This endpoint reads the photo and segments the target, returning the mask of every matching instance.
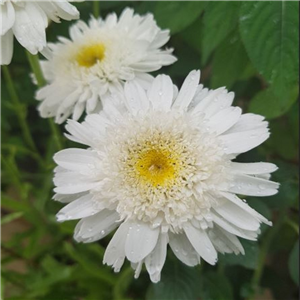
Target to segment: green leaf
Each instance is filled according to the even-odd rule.
[[[102,265],[98,255],[95,255],[95,253],[91,253],[86,245],[76,245],[76,250],[73,245],[69,243],[65,243],[64,248],[68,255],[74,259],[83,269],[91,275],[99,279],[107,284],[112,285],[114,284],[115,280],[114,276]],[[98,257],[100,262],[99,264],[95,264],[95,260],[96,262]]]
[[[146,300],[197,300],[199,295],[198,287],[200,282],[200,278],[196,268],[187,267],[183,264],[177,260],[169,260],[165,265],[161,277],[161,281],[155,284],[152,284],[148,290]]]
[[[289,207],[297,203],[299,198],[298,172],[298,166],[292,164],[279,161],[272,161],[277,165],[279,169],[272,175],[272,180],[280,183],[278,194],[271,197],[265,197],[264,202],[271,208],[277,208],[281,209]]]
[[[217,88],[221,86],[226,86],[229,90],[237,80],[240,79],[249,63],[248,56],[240,39],[238,35],[234,34],[229,38],[225,39],[217,49],[214,55],[212,65],[211,88]]]
[[[264,146],[267,148],[266,154],[275,153],[281,157],[288,160],[296,160],[298,156],[298,140],[294,138],[293,131],[289,124],[284,120],[275,120],[270,123],[270,127],[271,135],[269,139]]]
[[[208,2],[194,1],[196,2],[188,1],[171,1],[167,2],[163,1],[157,3],[154,13],[157,22],[162,29],[170,29],[172,34],[182,31],[184,29],[194,22],[200,15],[204,9]]]
[[[299,24],[298,11],[299,3],[290,1],[256,2],[244,1],[240,11],[240,33],[250,58],[254,65],[257,69],[269,83],[275,95],[279,98],[285,98],[290,88],[296,85],[298,80],[298,56],[299,52],[298,31]],[[287,99],[281,99],[280,102],[284,103]],[[277,105],[274,101],[272,105]]]
[[[203,294],[202,299],[209,300],[230,300],[234,298],[232,288],[230,283],[228,279],[224,274],[220,274],[213,272],[209,272],[205,274],[203,282]]]
[[[244,267],[248,269],[255,269],[257,265],[258,257],[259,252],[258,243],[256,242],[240,239],[240,241],[243,246],[245,251],[245,255],[239,254],[240,255],[231,254],[219,255],[219,263],[226,265],[239,265]]]
[[[1,221],[1,225],[9,223],[23,216],[24,214],[24,212],[14,212],[16,213],[12,213],[7,215],[3,217],[2,217]]]
[[[240,1],[227,2],[229,1],[220,1],[216,2],[210,2],[209,5],[205,11],[203,19],[203,25],[202,52],[202,62],[205,63],[214,49],[223,41],[236,26],[238,22],[238,14],[240,5]]]
[[[272,119],[280,116],[286,113],[291,107],[298,98],[298,87],[295,87],[288,92],[284,97],[277,97],[271,88],[261,91],[250,101],[249,111],[255,113],[263,115],[268,119]]]
[[[289,263],[289,266],[290,274],[292,278],[297,285],[299,285],[299,241],[297,241],[290,254],[288,265]]]

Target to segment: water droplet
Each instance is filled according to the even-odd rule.
[[[101,235],[105,235],[106,231],[105,233],[105,230],[102,230],[101,233]]]

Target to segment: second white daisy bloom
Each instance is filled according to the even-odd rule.
[[[55,199],[67,204],[57,215],[58,221],[81,219],[75,229],[74,237],[77,241],[86,243],[99,240],[118,227],[106,250],[103,262],[114,267],[114,271],[119,271],[126,257],[130,261],[138,276],[144,263],[153,283],[159,281],[161,271],[165,262],[168,243],[176,256],[188,266],[196,266],[202,259],[212,265],[217,261],[217,252],[238,254],[245,252],[237,236],[249,240],[256,240],[259,233],[261,222],[271,225],[268,220],[253,209],[244,201],[236,195],[269,196],[277,193],[278,183],[269,180],[270,176],[277,168],[274,164],[261,162],[257,163],[240,163],[231,161],[239,154],[251,150],[262,143],[269,137],[268,124],[263,117],[253,114],[243,114],[240,108],[232,106],[234,94],[228,93],[225,88],[209,91],[198,84],[201,72],[193,70],[185,80],[179,93],[168,76],[163,75],[157,76],[146,92],[138,83],[132,82],[126,83],[124,94],[112,97],[101,113],[88,115],[83,124],[70,120],[66,127],[69,132],[68,138],[88,146],[88,149],[65,149],[56,154],[54,159],[58,166],[55,171]]]
[[[0,59],[0,64],[5,65],[10,64],[13,53],[13,40],[15,36],[19,43],[30,52],[33,54],[43,51],[46,46],[46,34],[45,30],[48,25],[48,18],[58,23],[61,18],[67,20],[79,19],[79,13],[75,6],[71,5],[67,0],[51,1],[28,1],[0,0],[0,44],[1,48]]]
[[[108,15],[105,20],[91,18],[88,24],[80,21],[70,28],[70,40],[65,38],[59,38],[59,43],[48,45],[52,53],[48,61],[42,61],[42,68],[48,85],[39,90],[36,96],[38,100],[42,100],[39,110],[42,117],[55,117],[56,123],[62,123],[71,115],[76,121],[85,110],[88,114],[99,111],[105,98],[113,92],[122,90],[124,82],[135,79],[139,80],[141,84],[150,84],[152,77],[146,73],[159,70],[163,66],[169,65],[175,62],[176,58],[171,54],[173,50],[162,50],[161,47],[165,45],[170,37],[169,30],[162,30],[157,26],[152,14],[141,16],[134,14],[132,9],[126,8],[118,19],[115,13]]]

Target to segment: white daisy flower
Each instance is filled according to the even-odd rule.
[[[66,20],[79,19],[79,13],[75,6],[69,4],[67,0],[52,1],[50,0],[39,1],[5,0],[0,0],[0,46],[1,44],[0,64],[5,65],[10,64],[13,53],[13,37],[15,36],[19,43],[31,53],[36,54],[43,51],[46,46],[46,35],[45,30],[48,25],[48,18],[56,22],[59,22],[61,18]]]
[[[260,232],[260,223],[272,224],[268,220],[253,209],[237,195],[268,196],[277,194],[278,184],[269,180],[270,176],[277,168],[274,164],[261,162],[255,163],[240,163],[231,161],[239,154],[251,150],[262,143],[269,137],[268,124],[263,117],[253,114],[243,114],[240,108],[231,106],[235,95],[224,88],[210,91],[198,84],[200,76],[200,71],[193,71],[188,75],[179,93],[168,76],[162,75],[156,77],[151,86],[146,92],[140,85],[134,82],[125,83],[124,95],[114,95],[100,114],[90,114],[82,124],[70,119],[67,125],[69,139],[88,146],[88,149],[67,149],[59,152],[53,157],[58,166],[55,170],[54,182],[56,186],[54,199],[67,204],[57,215],[58,221],[81,219],[75,229],[75,241],[87,243],[99,240],[118,227],[105,252],[104,263],[113,266],[115,271],[119,271],[126,257],[136,271],[135,277],[138,277],[144,263],[153,282],[158,282],[166,257],[168,243],[178,259],[190,267],[200,263],[201,259],[213,265],[217,262],[217,252],[226,253],[245,254],[238,237],[255,241]]]
[[[135,15],[132,9],[126,8],[118,19],[115,13],[108,15],[106,20],[91,18],[88,24],[81,21],[70,27],[70,40],[60,36],[58,44],[48,44],[52,54],[48,61],[41,61],[44,75],[49,84],[38,91],[36,98],[43,101],[39,107],[41,117],[55,117],[56,123],[62,123],[72,114],[73,119],[77,120],[85,110],[88,114],[98,112],[102,107],[101,103],[110,93],[122,90],[124,82],[134,79],[145,85],[150,83],[152,78],[147,72],[155,71],[164,66],[174,63],[177,59],[171,54],[173,49],[164,50],[159,49],[166,44],[170,37],[170,30],[162,30],[157,26],[152,14],[144,16]]]

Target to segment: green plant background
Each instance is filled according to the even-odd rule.
[[[138,280],[133,279],[133,273],[127,261],[119,274],[114,274],[110,268],[102,265],[103,254],[110,237],[92,244],[77,244],[72,238],[75,222],[56,223],[55,215],[62,205],[51,200],[53,194],[52,172],[54,165],[53,154],[61,148],[73,146],[63,136],[64,126],[55,126],[52,121],[39,118],[36,108],[38,103],[34,98],[36,87],[32,84],[30,76],[31,70],[28,57],[34,68],[37,61],[15,42],[15,51],[12,64],[2,70],[2,222],[2,298],[9,300],[111,300],[139,299],[156,300],[182,300],[203,299],[207,300],[254,299],[298,299],[297,288],[299,280],[298,261],[298,167],[298,55],[299,51],[298,32],[299,25],[298,2],[123,2],[77,2],[83,20],[87,20],[91,14],[104,16],[113,11],[120,13],[125,6],[132,6],[138,14],[153,13],[160,27],[171,29],[171,39],[168,46],[174,47],[178,62],[159,71],[171,76],[179,86],[188,72],[194,69],[202,69],[201,82],[210,88],[225,86],[236,93],[235,104],[241,106],[245,112],[261,113],[270,121],[271,137],[264,145],[239,157],[239,161],[271,161],[280,166],[273,179],[281,183],[280,191],[276,196],[264,198],[248,197],[248,203],[274,222],[273,228],[262,226],[262,234],[257,242],[242,241],[246,251],[246,256],[221,255],[217,266],[211,266],[203,262],[200,267],[190,268],[182,264],[169,252],[160,283],[152,284],[144,270]],[[47,31],[48,41],[56,41],[57,35],[67,36],[70,23],[63,20],[61,24],[51,24]]]

